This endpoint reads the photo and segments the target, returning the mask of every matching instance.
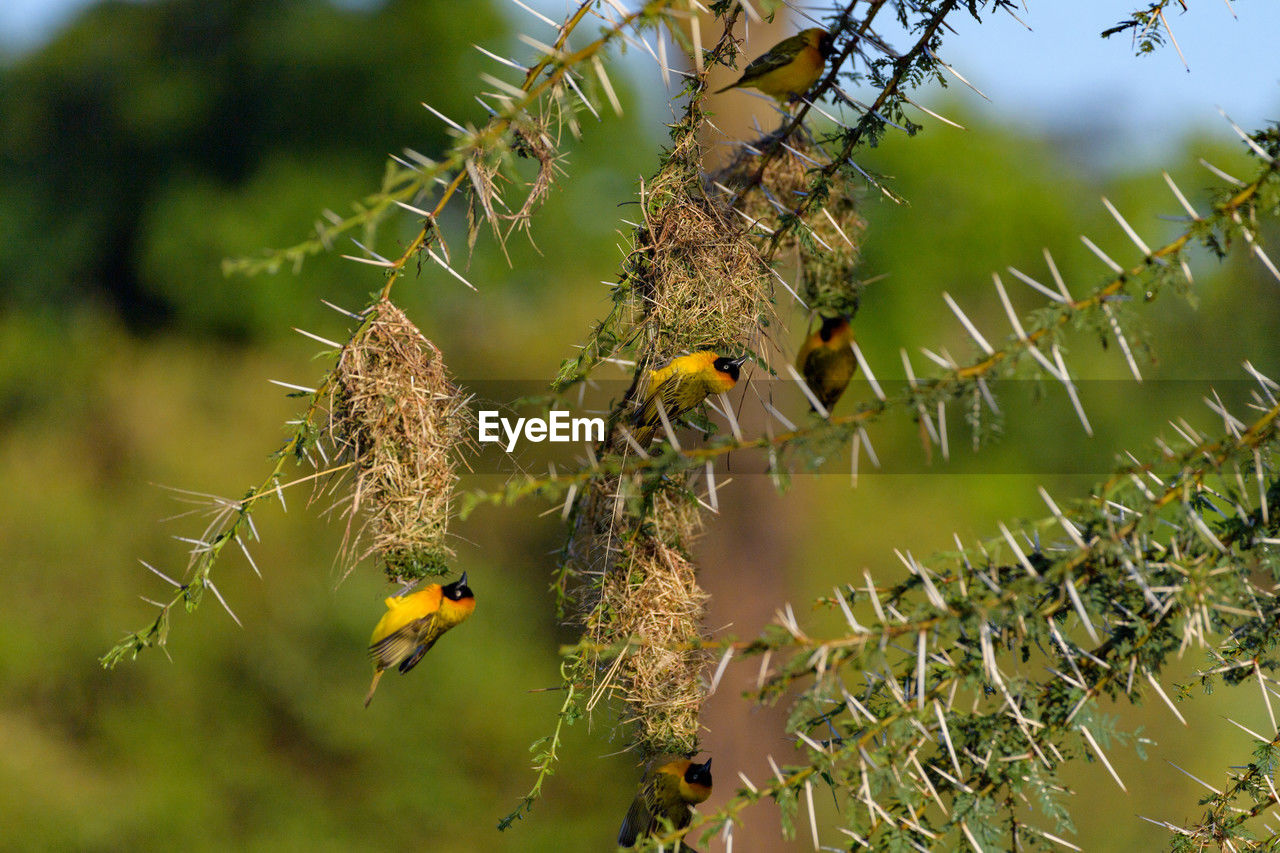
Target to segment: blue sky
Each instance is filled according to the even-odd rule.
[[[1216,110],[1223,107],[1243,128],[1252,129],[1280,116],[1280,52],[1275,48],[1280,31],[1280,1],[1255,0],[1187,0],[1189,11],[1170,14],[1169,20],[1190,69],[1186,69],[1170,45],[1151,56],[1135,57],[1128,36],[1101,40],[1098,34],[1147,0],[1027,0],[1019,15],[1031,31],[1005,13],[996,14],[981,26],[959,15],[953,22],[959,34],[947,36],[942,56],[994,101],[990,107],[1003,116],[1056,131],[1106,127],[1128,136],[1134,144],[1159,147],[1189,125],[1207,126],[1220,133],[1226,128]],[[91,0],[3,0],[0,4],[0,47],[13,50],[36,46]],[[542,0],[536,4],[555,16],[563,0]],[[980,101],[957,83],[953,91],[970,103]],[[897,45],[907,42],[890,31],[883,34]],[[513,6],[516,20],[529,20]]]

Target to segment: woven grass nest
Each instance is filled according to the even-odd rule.
[[[661,175],[643,191],[644,222],[637,232],[635,248],[627,259],[626,272],[637,298],[638,324],[646,341],[650,362],[659,363],[681,354],[706,349],[737,353],[753,345],[772,310],[773,277],[758,250],[744,232],[744,224],[700,192],[696,182],[678,171]]]
[[[780,244],[780,256],[792,255],[800,265],[802,296],[807,305],[826,316],[852,316],[856,313],[858,285],[853,275],[860,258],[859,248],[867,224],[857,211],[857,198],[840,183],[820,205],[815,205],[804,217],[805,224],[789,233]],[[830,162],[822,150],[801,135],[794,135],[760,171],[762,153],[773,147],[777,137],[769,135],[742,146],[728,165],[709,177],[710,193],[723,205],[739,210],[739,216],[772,231],[807,198],[812,188],[815,171]]]
[[[448,529],[461,450],[468,445],[471,419],[468,400],[450,380],[439,349],[393,304],[385,300],[374,307],[364,330],[341,353],[332,382],[329,433],[337,449],[355,464],[349,514],[350,522],[346,552],[351,566],[375,554],[392,580],[401,581],[445,573],[453,552],[448,543]]]
[[[610,690],[622,696],[625,706],[623,722],[635,726],[634,740],[641,754],[690,753],[697,749],[700,710],[706,694],[703,672],[709,659],[698,646],[704,635],[702,623],[708,596],[697,583],[697,570],[684,551],[699,527],[698,514],[680,494],[658,494],[642,527],[618,546],[616,564],[600,578],[599,598],[585,621],[588,635],[596,646],[623,649],[617,656],[600,662],[597,694]]]

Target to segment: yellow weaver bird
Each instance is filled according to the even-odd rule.
[[[806,93],[822,76],[827,58],[831,55],[833,47],[832,35],[822,28],[810,28],[779,42],[767,52],[750,63],[738,81],[716,92],[715,95],[737,87],[752,87],[784,103],[795,100]]]
[[[846,389],[857,367],[856,358],[851,347],[853,336],[848,317],[824,317],[820,328],[806,338],[797,356],[796,365],[811,391],[829,413]]]
[[[711,759],[698,765],[688,759],[672,755],[662,755],[650,762],[650,768],[642,779],[639,790],[628,811],[620,829],[617,841],[620,847],[631,847],[641,838],[666,830],[664,822],[675,830],[682,829],[689,825],[692,817],[690,806],[705,801],[712,791]]]
[[[370,640],[369,653],[375,667],[375,674],[364,705],[369,706],[384,670],[397,664],[401,674],[410,671],[445,632],[464,621],[472,614],[476,603],[473,592],[467,585],[467,575],[464,571],[460,579],[447,585],[432,584],[405,596],[392,596],[385,599],[387,610],[375,627]]]
[[[661,368],[648,371],[643,381],[642,391],[637,398],[640,402],[632,420],[634,438],[641,447],[645,447],[662,426],[659,404],[673,428],[677,419],[693,409],[709,395],[726,392],[736,385],[745,356],[735,359],[720,356],[713,351],[707,350],[676,358]]]

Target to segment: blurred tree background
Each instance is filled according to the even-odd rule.
[[[470,45],[518,55],[519,10],[489,1],[401,0],[356,6],[301,0],[172,0],[93,5],[47,43],[0,65],[0,405],[0,533],[5,567],[0,576],[0,847],[62,849],[251,848],[489,850],[609,850],[636,777],[607,712],[570,730],[565,761],[531,816],[503,835],[492,828],[530,784],[528,744],[548,732],[561,697],[535,689],[558,684],[558,645],[577,636],[558,627],[547,583],[562,530],[534,504],[479,512],[458,527],[459,568],[470,571],[480,610],[409,679],[389,679],[368,711],[359,708],[370,674],[363,650],[387,589],[377,571],[358,571],[339,586],[334,556],[342,533],[302,496],[259,514],[261,579],[233,560],[218,577],[245,629],[211,606],[193,619],[179,614],[168,650],[104,673],[97,656],[150,616],[137,594],[156,588],[138,558],[176,572],[200,520],[160,521],[189,509],[158,484],[235,497],[257,481],[296,407],[267,378],[313,385],[320,369],[293,325],[343,340],[345,325],[320,299],[357,309],[382,278],[329,253],[296,274],[224,279],[221,259],[297,242],[326,207],[340,212],[376,186],[389,153],[410,147],[432,157],[448,140],[421,100],[459,121],[483,121],[472,85],[486,61]],[[977,455],[888,474],[800,476],[782,498],[750,481],[725,492],[729,505],[703,542],[714,626],[752,637],[783,601],[755,601],[733,582],[749,569],[780,579],[789,601],[806,602],[867,567],[885,583],[900,574],[893,547],[926,552],[992,533],[997,519],[1045,514],[1035,486],[1074,496],[1105,473],[1117,448],[1145,449],[1170,417],[1214,425],[1199,401],[1211,380],[1239,381],[1244,358],[1275,375],[1280,299],[1264,269],[1239,254],[1198,270],[1194,304],[1165,299],[1145,315],[1155,354],[1150,387],[1082,385],[1096,437],[1085,438],[1060,391],[1006,420],[1007,438]],[[1176,159],[1101,169],[1083,147],[1105,141],[1051,138],[974,113],[969,98],[932,105],[970,130],[933,125],[920,137],[891,136],[864,159],[911,203],[898,206],[868,191],[863,275],[887,277],[869,287],[855,328],[882,381],[901,376],[897,348],[944,345],[959,355],[971,346],[937,294],[948,289],[989,328],[1004,325],[989,273],[1012,265],[1044,280],[1041,247],[1052,247],[1068,283],[1096,284],[1104,271],[1075,237],[1084,232],[1117,257],[1132,250],[1096,198],[1106,194],[1153,244],[1176,229],[1156,217],[1176,211],[1157,172],[1167,167],[1185,188],[1210,184],[1196,157],[1231,171],[1245,159],[1229,136],[1187,138]],[[528,241],[511,240],[511,265],[490,245],[467,268],[477,294],[432,268],[399,288],[398,301],[464,379],[548,378],[607,305],[627,203],[656,160],[669,112],[638,97],[645,82],[621,93],[627,114],[593,121]],[[1134,813],[1180,821],[1195,812],[1199,789],[1158,757],[1216,778],[1223,754],[1244,755],[1249,738],[1215,724],[1229,691],[1188,711],[1189,732],[1158,707],[1116,709],[1160,745],[1146,763],[1127,751],[1111,752],[1131,792],[1118,798],[1097,765],[1078,769],[1079,843],[1087,849],[1148,849],[1165,838]],[[1121,379],[1124,362],[1084,336],[1074,341],[1072,370],[1084,379]],[[727,686],[714,700],[707,749],[730,740],[741,701]],[[775,563],[743,567],[745,527],[768,517]],[[923,459],[914,429],[875,431],[882,459]],[[735,785],[733,767],[716,764],[724,791]],[[788,750],[781,728],[760,752]]]

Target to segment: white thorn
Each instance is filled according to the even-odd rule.
[[[1163,171],[1162,175],[1173,193],[1183,207],[1192,218],[1197,221],[1201,218],[1199,215],[1177,186],[1167,171]]]
[[[1073,299],[1070,293],[1067,289],[1062,276],[1051,254],[1047,248],[1042,248],[1042,253],[1048,268],[1061,294],[1068,303],[1072,303]]]
[[[806,380],[802,377],[791,363],[786,363],[785,368],[796,382],[798,387],[809,402],[822,418],[826,419],[830,417],[830,413],[813,392],[810,388]]]
[[[998,525],[1003,537],[1012,549],[1018,560],[1030,576],[1035,579],[1039,580],[1041,576],[1030,563],[1025,555],[1015,541],[1010,531],[1003,521],[999,521]]]
[[[1087,727],[1082,724],[1079,729],[1087,742],[1119,787],[1127,793],[1127,789],[1092,734]]]
[[[1129,224],[1111,202],[1103,195],[1102,202],[1107,209],[1130,238],[1138,247],[1142,252],[1144,256],[1150,257],[1152,253],[1149,247],[1141,239],[1136,232]]]
[[[316,389],[275,380],[267,380],[271,383],[288,389],[314,394]]]
[[[877,398],[882,401],[886,401],[886,396],[875,377],[856,340],[852,340],[850,344],[858,364]]]
[[[989,355],[994,354],[994,349],[981,334],[974,325],[964,313],[948,292],[944,291],[942,295],[944,300],[966,329],[984,351]]]
[[[319,336],[296,327],[293,327],[293,330],[298,333],[321,343],[338,349],[342,349],[343,345],[325,338]]]
[[[1029,286],[1057,302],[1065,304],[1070,301],[1061,295],[1053,291],[1037,281],[1013,267],[1006,267],[1010,273]]]
[[[422,106],[424,107],[434,115],[447,124],[462,133],[467,133],[466,129],[461,125],[446,116],[425,102],[422,102]]]
[[[560,25],[548,17],[537,11],[519,0],[511,0],[513,3],[554,28],[559,29]]]
[[[594,55],[592,58],[592,64],[605,91],[606,96],[610,103],[616,115],[620,117],[623,113],[621,104],[601,61],[599,55]]]
[[[933,51],[926,47],[925,51],[940,65],[967,86],[986,100],[990,102],[989,98],[972,84],[953,68],[941,60]]]
[[[1221,179],[1237,187],[1244,187],[1244,182],[1226,173],[1214,166],[1203,158],[1199,158],[1198,162],[1212,173]]]
[[[1124,269],[1104,252],[1085,235],[1080,235],[1081,241],[1101,260],[1114,272],[1119,273],[1123,273]]]

